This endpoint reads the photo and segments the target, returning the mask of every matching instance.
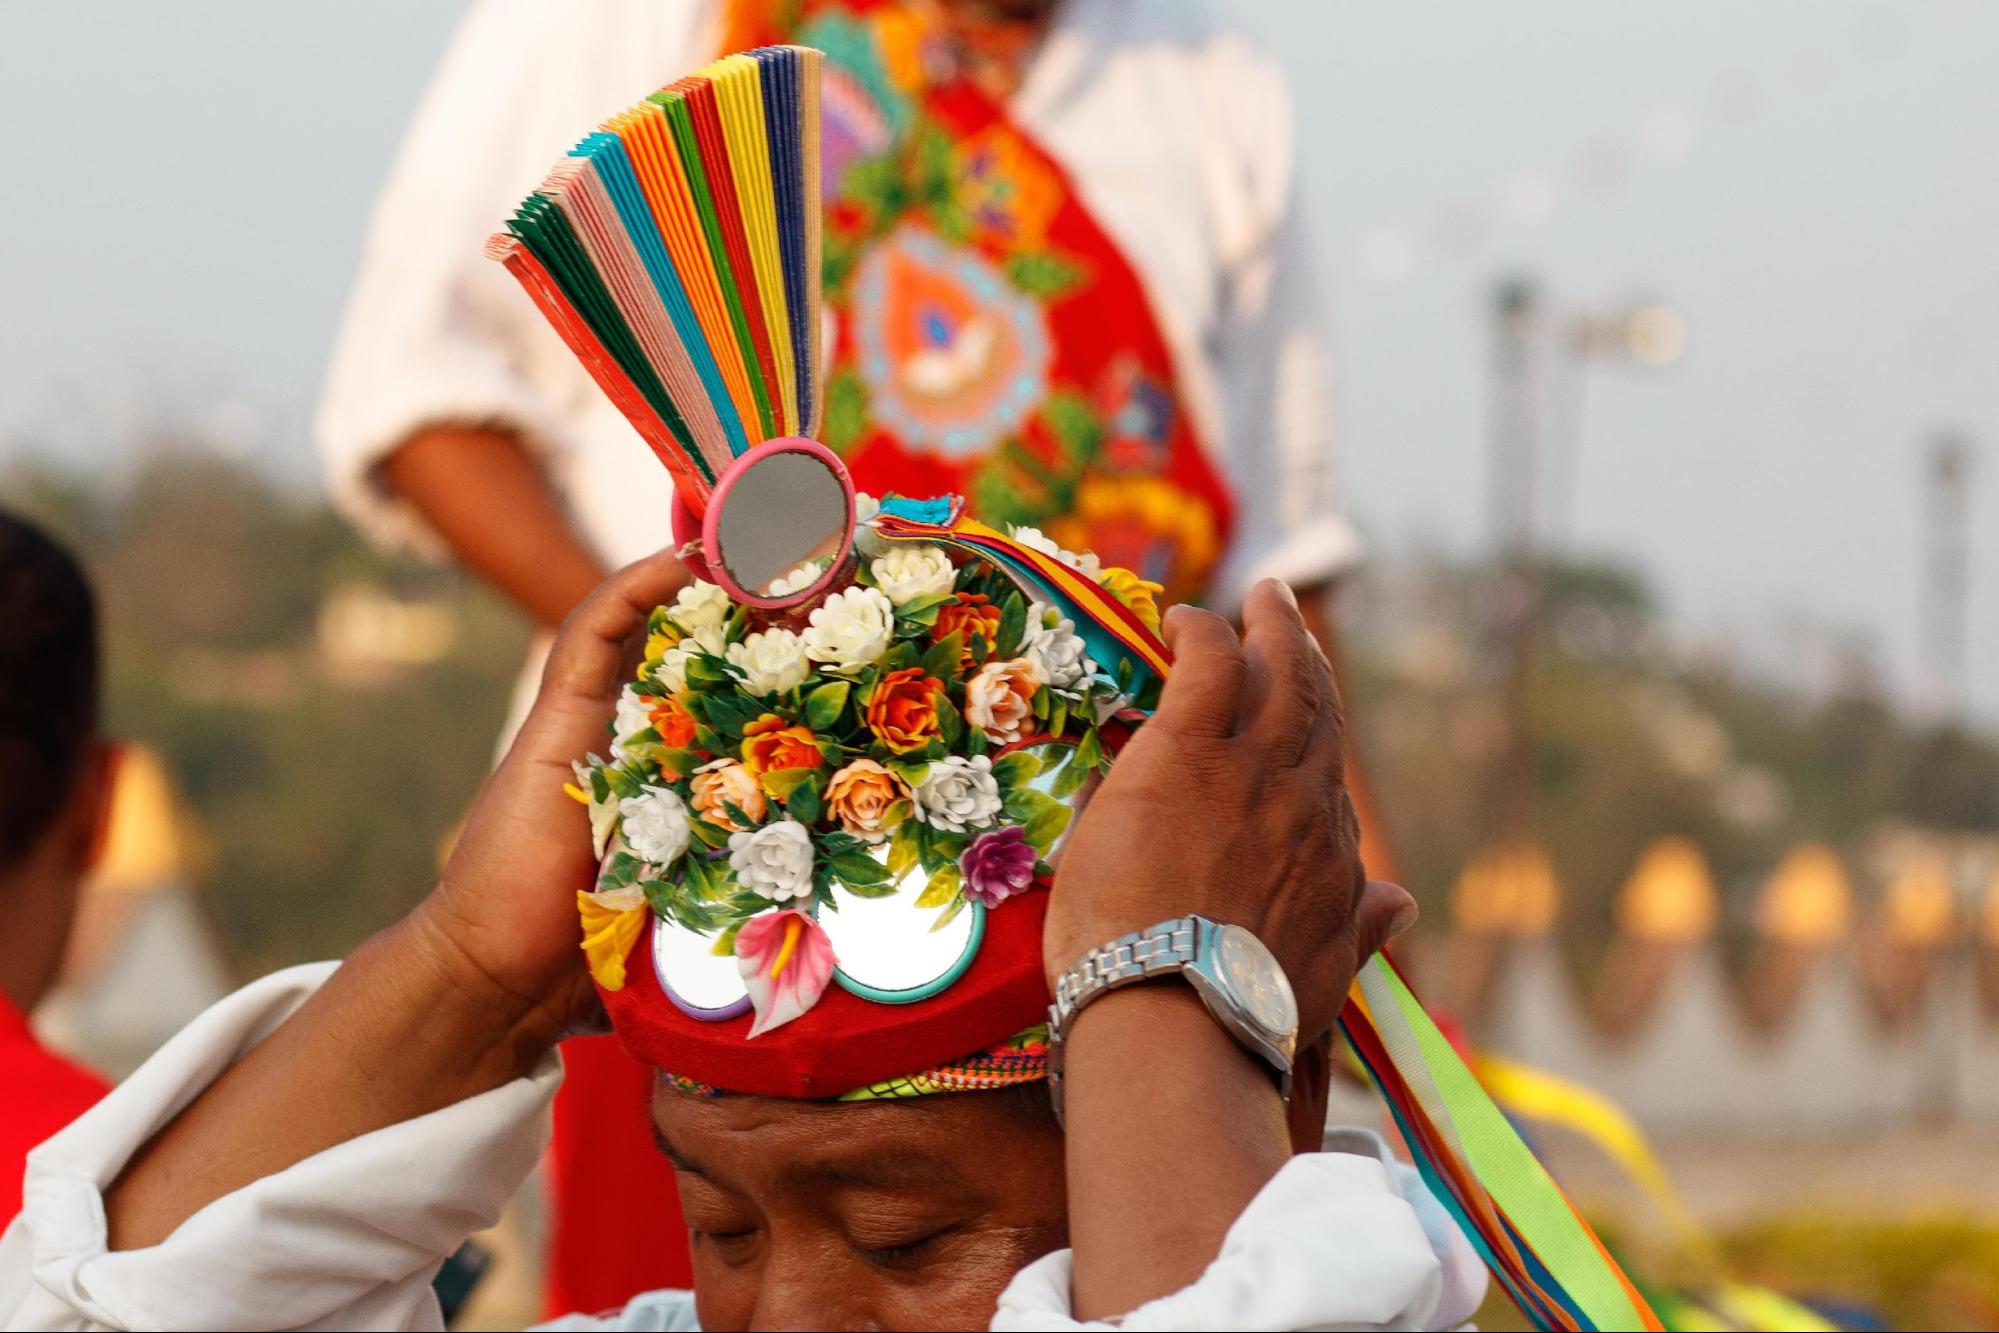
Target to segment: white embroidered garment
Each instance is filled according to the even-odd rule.
[[[23,1212],[0,1238],[0,1321],[7,1329],[441,1329],[429,1279],[470,1232],[491,1225],[532,1167],[547,1136],[548,1104],[561,1073],[553,1055],[526,1079],[337,1146],[207,1205],[156,1247],[107,1253],[102,1191],[139,1146],[312,993],[335,966],[320,963],[273,974],[221,1001],[177,1036],[92,1111],[29,1155]],[[1371,1134],[1351,1141],[1370,1155],[1334,1152],[1296,1157],[1266,1185],[1231,1229],[1220,1255],[1195,1284],[1127,1315],[1122,1329],[1444,1328],[1459,1325],[1476,1308],[1485,1284],[1475,1257],[1409,1171],[1384,1165]],[[1077,1329],[1069,1314],[1067,1250],[1027,1266],[1003,1293],[993,1329]],[[690,1293],[662,1291],[639,1298],[618,1315],[560,1320],[551,1328],[675,1330],[697,1328]]]
[[[663,538],[669,479],[508,275],[482,255],[482,244],[584,129],[716,53],[714,0],[476,0],[415,116],[379,203],[318,414],[317,431],[333,494],[351,516],[385,540],[435,549],[435,536],[378,482],[375,465],[421,427],[440,424],[495,424],[516,431],[543,459],[584,534],[614,566],[651,552]],[[1065,0],[1010,109],[1068,171],[1087,205],[1139,274],[1171,349],[1185,401],[1237,500],[1236,538],[1215,578],[1216,603],[1231,605],[1261,576],[1305,586],[1340,573],[1358,558],[1359,542],[1341,513],[1335,489],[1331,354],[1297,195],[1290,100],[1277,64],[1242,37],[1182,0]]]

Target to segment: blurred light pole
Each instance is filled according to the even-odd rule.
[[[1494,642],[1505,663],[1506,748],[1488,793],[1488,836],[1502,842],[1530,837],[1533,823],[1534,753],[1530,688],[1541,612],[1540,515],[1549,473],[1557,490],[1551,507],[1558,536],[1566,530],[1577,468],[1584,372],[1594,362],[1660,369],[1674,364],[1684,355],[1688,334],[1683,317],[1668,304],[1637,300],[1606,311],[1551,309],[1533,278],[1513,274],[1496,284],[1491,303],[1492,375],[1489,420],[1488,520],[1494,572],[1490,607]]]
[[[1966,705],[1967,625],[1969,606],[1969,484],[1972,451],[1969,439],[1959,432],[1946,430],[1934,434],[1924,460],[1924,507],[1925,581],[1922,631],[1929,706],[1940,721],[1954,726],[1963,720]]]

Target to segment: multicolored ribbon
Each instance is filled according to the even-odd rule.
[[[1171,659],[1163,641],[1131,609],[1089,575],[1056,556],[1024,544],[965,515],[963,502],[917,501],[888,496],[874,522],[876,531],[887,540],[931,542],[951,547],[996,564],[1028,594],[1058,609],[1075,627],[1099,665],[1115,675],[1121,664],[1129,664],[1131,693],[1137,694],[1149,680],[1164,677]]]
[[[1386,1101],[1425,1180],[1506,1291],[1537,1328],[1552,1330],[1662,1330],[1660,1319],[1545,1170],[1384,954],[1362,966],[1339,1021],[1340,1028]],[[1166,645],[1101,585],[1062,559],[1028,547],[964,515],[962,504],[888,500],[874,522],[885,539],[935,541],[999,563],[1027,590],[1072,620],[1098,662],[1110,671],[1127,662],[1135,677],[1164,676],[1171,665]]]

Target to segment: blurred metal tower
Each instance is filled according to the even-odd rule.
[[[1495,659],[1503,664],[1502,709],[1506,724],[1505,749],[1488,776],[1485,809],[1487,838],[1504,843],[1530,836],[1533,821],[1534,745],[1530,692],[1538,624],[1539,585],[1535,525],[1544,423],[1541,310],[1536,284],[1523,276],[1504,278],[1495,288],[1492,307],[1492,395],[1489,406],[1490,455],[1486,480],[1492,563],[1489,631]]]
[[[1928,705],[1940,720],[1957,723],[1963,719],[1967,701],[1967,623],[1969,607],[1969,480],[1972,448],[1966,435],[1946,429],[1933,435],[1924,460],[1924,588],[1921,629]]]

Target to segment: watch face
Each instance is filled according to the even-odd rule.
[[[1287,977],[1273,956],[1252,933],[1238,926],[1222,926],[1217,953],[1221,974],[1233,994],[1255,1022],[1268,1032],[1279,1036],[1295,1030],[1297,1020],[1295,1000]]]

